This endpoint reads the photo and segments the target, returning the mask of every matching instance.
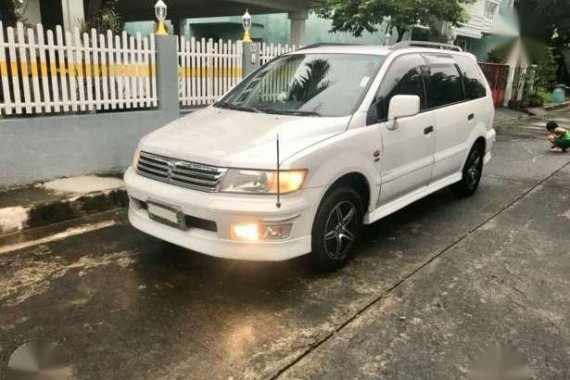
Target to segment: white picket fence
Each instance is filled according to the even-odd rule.
[[[124,32],[120,35],[114,35],[109,31],[105,34],[97,34],[94,29],[89,33],[80,34],[77,29],[73,32],[64,32],[60,26],[56,27],[55,34],[50,30],[44,31],[40,24],[35,28],[26,28],[20,23],[14,28],[8,27],[5,32],[0,22],[0,115],[53,113],[104,110],[147,108],[157,106],[157,98],[155,66],[156,54],[154,35],[142,38],[140,34],[129,36]]]
[[[205,105],[213,102],[241,80],[242,76],[242,41],[217,41],[192,38],[188,40],[181,36],[178,42],[179,86],[179,99],[183,106]]]
[[[211,104],[241,80],[243,75],[242,60],[242,52],[243,46],[241,41],[220,40],[216,41],[203,39],[197,40],[193,38],[188,40],[182,35],[178,41],[179,85],[179,99],[182,106],[197,106]],[[262,43],[260,47],[259,58],[262,65],[277,56],[296,49],[295,45],[269,44]],[[275,90],[282,87],[282,83],[275,83]],[[277,77],[275,82],[282,82]]]
[[[262,43],[260,49],[260,61],[262,65],[266,63],[272,59],[283,54],[296,50],[298,48],[294,45],[280,44],[269,43],[271,44]]]
[[[62,26],[57,26],[55,31],[43,29],[42,25],[27,29],[20,23],[15,27],[4,28],[0,21],[0,116],[15,115],[54,114],[70,112],[85,112],[103,110],[120,110],[150,108],[156,107],[158,103],[157,89],[155,36],[130,36],[125,32],[117,36],[110,31],[99,35],[94,29],[87,33],[63,31]],[[206,105],[212,103],[240,81],[243,75],[242,60],[242,42],[226,40],[187,39],[182,36],[178,38],[179,98],[180,104],[187,107]],[[260,47],[259,58],[262,65],[281,54],[295,50],[295,46],[263,43]],[[277,94],[283,85],[281,75],[272,82],[270,94]]]

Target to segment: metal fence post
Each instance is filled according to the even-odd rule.
[[[166,36],[156,35],[156,49],[157,51],[156,64],[158,106],[159,110],[169,113],[175,113],[177,118],[180,112],[178,88],[178,72],[177,45],[176,36]]]

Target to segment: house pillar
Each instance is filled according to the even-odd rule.
[[[158,100],[158,108],[167,114],[178,115],[180,110],[179,106],[178,87],[179,89],[178,73],[177,50],[177,37],[172,35],[156,35],[156,51],[157,49],[156,62],[157,90]]]
[[[63,29],[69,31],[73,31],[76,27],[79,28],[86,19],[83,3],[83,1],[69,0],[62,0],[61,3],[63,19]]]
[[[251,73],[257,69],[260,65],[260,43],[244,41],[242,44],[242,75],[244,78]]]
[[[299,46],[303,45],[305,37],[305,33],[306,21],[308,17],[308,11],[300,11],[296,12],[289,12],[290,26],[290,44],[292,45]]]

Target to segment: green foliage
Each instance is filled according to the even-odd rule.
[[[550,47],[543,42],[532,38],[524,38],[522,41],[524,47],[528,55],[531,64],[536,65],[535,85],[541,89],[548,89],[552,82],[555,81],[557,68],[553,52],[553,48]],[[496,63],[504,63],[508,58],[508,56],[514,45],[515,41],[511,41],[501,46],[500,46],[489,52],[488,61]]]
[[[552,92],[548,91],[544,90],[546,89],[541,89],[537,92],[537,96],[541,98],[543,101],[543,103],[553,103],[552,94]]]
[[[523,39],[523,42],[531,63],[537,65],[536,76],[536,84],[538,88],[544,89],[548,89],[552,82],[555,81],[556,77],[557,66],[554,58],[553,49],[542,42],[534,39]]]
[[[520,23],[521,35],[525,37],[529,37],[541,40],[559,46],[567,45],[570,41],[570,0],[516,0],[515,5],[520,18],[523,22]],[[553,39],[554,34],[558,36]]]
[[[103,33],[109,30],[113,31],[114,33],[118,33],[122,31],[124,25],[121,17],[116,8],[119,0],[104,0],[96,3],[99,8],[90,14],[88,22],[84,24],[86,28],[95,28],[98,32]]]
[[[506,61],[510,52],[511,52],[515,44],[515,40],[506,43],[496,48],[489,52],[488,57],[488,62],[498,63],[502,63]]]
[[[331,32],[349,32],[358,38],[364,31],[373,32],[377,30],[377,26],[389,17],[390,26],[397,28],[400,38],[407,29],[418,22],[425,25],[431,25],[437,21],[446,21],[456,25],[467,20],[467,15],[462,6],[474,0],[448,0],[444,1],[438,0],[314,0],[312,6],[317,15],[332,20]]]

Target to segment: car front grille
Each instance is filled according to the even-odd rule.
[[[179,186],[207,192],[212,192],[216,191],[221,180],[226,171],[226,169],[213,166],[174,159],[142,151],[139,156],[137,167],[137,173],[142,176],[163,182]]]

